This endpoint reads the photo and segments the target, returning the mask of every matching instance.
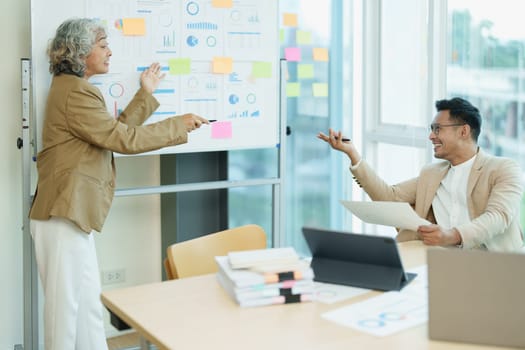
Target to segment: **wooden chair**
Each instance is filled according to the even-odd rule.
[[[167,259],[164,263],[166,270],[166,275],[168,279],[175,279],[218,272],[218,268],[214,258],[216,256],[227,255],[228,252],[256,249],[264,249],[267,247],[266,234],[262,227],[252,224],[242,226],[206,235],[201,237],[170,245],[167,249]]]

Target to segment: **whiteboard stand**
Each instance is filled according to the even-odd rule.
[[[287,68],[287,61],[281,58],[280,63],[279,89],[280,103],[279,119],[280,123],[278,162],[278,172],[277,174],[279,182],[274,185],[274,201],[273,205],[274,215],[273,214],[274,221],[273,233],[274,231],[274,247],[281,247],[286,245],[285,234],[285,206],[286,202],[285,183],[286,155],[286,142],[287,132],[286,134],[287,124],[286,118],[287,114],[287,106],[286,85],[288,73]]]
[[[23,347],[16,345],[14,349],[38,349],[38,278],[33,243],[30,232],[29,225],[29,212],[32,200],[31,187],[31,163],[33,158],[31,155],[34,142],[30,136],[30,96],[31,66],[29,58],[21,58],[21,98],[22,107],[21,126],[21,136],[17,140],[17,148],[22,150],[22,191],[23,195],[22,204],[23,213],[22,217],[23,223],[22,229],[23,233],[23,296],[24,308],[23,306],[24,342]]]

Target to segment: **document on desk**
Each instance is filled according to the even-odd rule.
[[[409,204],[405,202],[370,201],[350,201],[340,200],[341,203],[351,212],[363,221],[368,223],[394,227],[402,229],[407,229],[416,231],[418,226],[431,224],[430,222],[418,216]]]
[[[369,292],[372,290],[350,286],[334,284],[318,282],[316,281],[314,283],[315,301],[327,304],[332,304],[340,301],[349,299]]]
[[[406,329],[423,324],[428,321],[428,286],[426,270],[426,266],[422,266],[415,269],[411,269],[410,272],[416,272],[418,275],[414,281],[400,291],[396,291],[386,292],[376,297],[322,314],[322,317],[329,320],[354,329],[377,336],[387,336]]]

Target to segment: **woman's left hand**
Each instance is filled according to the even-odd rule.
[[[161,80],[165,77],[165,73],[161,73],[161,68],[160,63],[156,62],[151,64],[149,68],[145,69],[142,73],[140,77],[141,86],[148,92],[151,93],[156,90]]]

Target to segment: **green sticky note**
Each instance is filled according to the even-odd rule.
[[[293,83],[287,83],[286,86],[286,96],[289,97],[299,97],[300,95],[300,83],[295,82]]]
[[[300,79],[313,78],[314,76],[314,66],[311,64],[298,64],[297,69],[298,78]]]
[[[281,28],[279,31],[279,36],[281,44],[282,43],[284,43],[285,38],[285,34],[284,29]]]
[[[169,74],[172,75],[179,75],[190,74],[191,70],[190,68],[191,66],[191,62],[190,58],[177,58],[175,59],[170,59],[168,60],[169,70]]]
[[[296,33],[296,43],[299,45],[306,45],[311,44],[312,40],[311,39],[311,33],[307,31],[299,30],[297,30]]]
[[[327,97],[328,95],[328,84],[326,83],[313,83],[312,86],[313,92],[313,96],[316,97]]]
[[[270,62],[253,62],[252,65],[252,76],[255,78],[270,78],[272,75],[272,63]]]

